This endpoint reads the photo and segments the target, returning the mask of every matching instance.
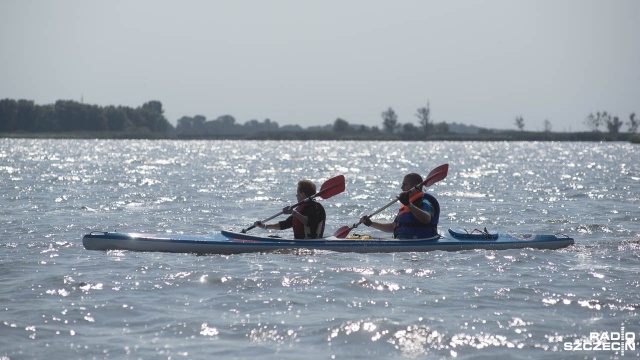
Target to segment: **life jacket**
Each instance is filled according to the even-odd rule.
[[[440,207],[439,203],[435,197],[429,193],[419,192],[410,197],[410,203],[419,208],[424,210],[424,200],[428,201],[431,205],[433,212],[430,223],[426,224],[418,220],[411,212],[409,207],[402,204],[395,220],[394,220],[397,224],[394,230],[394,237],[402,239],[420,239],[429,238],[438,235],[437,228],[437,224],[439,223]]]
[[[323,237],[326,215],[324,209],[320,203],[313,201],[309,202],[306,202],[297,207],[296,211],[308,217],[308,222],[306,226],[294,216],[292,218],[292,226],[295,239],[314,239]]]

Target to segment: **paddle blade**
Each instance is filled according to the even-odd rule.
[[[429,187],[438,182],[446,178],[447,177],[449,165],[448,164],[444,164],[437,167],[430,172],[425,180],[426,181],[423,181],[422,185],[426,187]]]
[[[336,230],[333,235],[337,238],[346,238],[352,229],[352,227],[347,226],[343,226]]]
[[[338,194],[342,193],[345,189],[345,179],[343,175],[339,175],[324,182],[320,190],[316,195],[322,197],[323,199],[327,199]]]

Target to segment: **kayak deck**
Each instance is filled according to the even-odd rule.
[[[151,234],[108,232],[92,232],[83,236],[83,245],[88,250],[116,250],[208,254],[234,254],[258,252],[269,252],[305,249],[312,250],[326,250],[340,252],[374,253],[442,251],[455,251],[477,249],[497,250],[526,248],[549,249],[558,249],[574,244],[574,239],[566,236],[510,233],[500,234],[494,239],[462,238],[447,238],[438,236],[426,239],[392,239],[382,238],[340,239],[333,237],[309,240],[302,240],[268,237],[225,231],[205,235]]]
[[[492,231],[488,231],[486,227],[482,230],[478,229],[468,230],[464,229],[458,230],[449,229],[448,231],[450,235],[457,239],[465,239],[488,240],[495,240],[499,238],[499,233]]]

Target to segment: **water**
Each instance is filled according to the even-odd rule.
[[[637,145],[622,143],[349,142],[62,140],[0,139],[0,222],[0,357],[12,359],[123,358],[261,358],[294,359],[448,358],[622,358],[621,350],[568,350],[567,344],[585,344],[592,333],[610,335],[622,330],[640,339],[640,276],[640,169]],[[347,191],[323,202],[328,214],[328,233],[388,203],[399,191],[402,176],[410,171],[425,174],[441,163],[450,163],[449,177],[431,188],[442,204],[441,229],[487,227],[492,230],[568,234],[576,239],[576,245],[559,251],[524,250],[370,254],[318,252],[198,256],[185,254],[86,251],[81,244],[82,235],[92,230],[200,234],[226,229],[238,230],[278,212],[284,205],[295,202],[295,183],[302,177],[320,183],[341,173],[347,178]],[[624,357],[640,357],[640,344],[626,349]],[[394,209],[380,214],[379,219],[392,220]],[[361,226],[357,232],[382,235]]]

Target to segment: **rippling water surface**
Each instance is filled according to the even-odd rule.
[[[0,139],[0,232],[0,357],[12,359],[35,358],[307,358],[329,359],[414,358],[612,358],[640,356],[640,343],[622,350],[576,350],[576,344],[588,344],[591,333],[610,335],[624,331],[640,340],[640,167],[639,146],[625,143],[378,142],[124,141]],[[402,176],[410,171],[425,174],[441,163],[450,163],[449,176],[431,189],[440,199],[442,210],[440,231],[456,228],[567,234],[577,239],[574,246],[557,251],[525,249],[521,250],[371,254],[316,252],[199,256],[184,254],[85,251],[81,237],[90,230],[199,234],[225,229],[241,229],[295,201],[295,183],[305,177],[319,183],[343,173],[348,183],[345,192],[323,202],[328,213],[327,232],[349,224],[389,202],[399,191]],[[378,218],[392,220],[395,210],[389,209]],[[358,232],[382,235],[361,226]]]

